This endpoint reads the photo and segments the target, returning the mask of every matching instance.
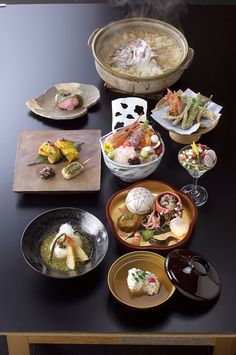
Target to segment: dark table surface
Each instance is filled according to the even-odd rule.
[[[215,333],[236,332],[235,308],[236,286],[234,273],[236,268],[235,203],[235,133],[236,129],[235,112],[235,56],[234,35],[236,6],[189,6],[188,12],[181,20],[183,30],[191,47],[195,49],[195,57],[192,64],[174,88],[190,88],[208,95],[213,94],[215,101],[223,106],[223,115],[216,129],[202,137],[201,141],[217,151],[218,161],[214,169],[202,177],[200,181],[209,193],[209,200],[199,211],[199,216],[187,248],[201,253],[213,263],[221,278],[222,290],[218,300],[210,304],[203,304],[188,300],[177,292],[162,308],[142,313],[124,308],[113,299],[109,292],[106,280],[108,270],[113,261],[124,253],[115,242],[105,216],[106,202],[111,195],[126,185],[110,174],[102,161],[101,191],[89,194],[67,195],[25,195],[12,192],[12,188],[16,149],[19,132],[23,130],[80,129],[101,129],[103,135],[111,129],[111,100],[121,95],[105,91],[101,80],[96,72],[91,51],[86,44],[91,31],[123,16],[117,9],[102,5],[57,4],[53,5],[12,5],[0,9],[0,137],[1,157],[0,178],[1,184],[0,207],[1,211],[0,258],[0,332],[23,332],[27,331],[50,332],[58,331],[105,332]],[[20,251],[20,239],[25,226],[37,215],[49,209],[64,206],[79,207],[97,216],[107,227],[109,235],[109,247],[107,255],[99,267],[86,276],[71,280],[49,279],[35,272],[25,263]],[[101,90],[101,101],[85,117],[67,122],[60,122],[44,119],[30,113],[24,104],[26,100],[36,96],[55,83],[72,81],[93,84]],[[150,178],[165,181],[179,188],[190,181],[190,177],[177,162],[177,153],[181,146],[170,139],[168,133],[160,127],[160,132],[166,144],[166,153],[159,168]],[[149,111],[154,107],[156,101],[149,101]]]

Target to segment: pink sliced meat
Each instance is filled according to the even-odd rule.
[[[74,97],[66,98],[60,102],[58,103],[58,107],[62,109],[71,111],[75,109],[79,104],[78,98],[75,95]]]

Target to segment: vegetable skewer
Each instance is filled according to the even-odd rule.
[[[89,158],[82,164],[78,162],[73,162],[68,165],[67,166],[63,168],[61,172],[64,178],[68,180],[71,179],[76,176],[80,174],[84,169],[84,165],[89,162],[92,158]]]

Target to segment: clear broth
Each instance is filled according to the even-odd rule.
[[[54,239],[58,231],[54,231],[45,236],[40,246],[40,254],[43,262],[48,266],[59,271],[68,271],[70,270],[67,265],[66,263],[66,259],[60,259],[55,257],[55,254],[52,259],[53,260],[50,260],[51,250],[51,246]],[[88,238],[77,231],[75,231],[75,234],[79,236],[82,242],[82,248],[90,259],[92,252],[92,245]],[[81,261],[80,264],[82,264]]]

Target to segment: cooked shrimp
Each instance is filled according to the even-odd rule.
[[[168,101],[170,105],[169,108],[169,113],[170,111],[172,115],[175,116],[179,115],[182,111],[182,107],[181,100],[179,96],[176,92],[172,92],[171,90],[167,89],[167,94],[165,96],[166,100]]]
[[[119,129],[120,130],[111,135],[106,139],[106,141],[112,144],[114,149],[115,148],[116,148],[122,145],[124,145],[123,144],[135,129],[135,128],[139,126],[139,122],[140,118],[139,116],[137,120],[136,120],[131,124],[123,128]]]

